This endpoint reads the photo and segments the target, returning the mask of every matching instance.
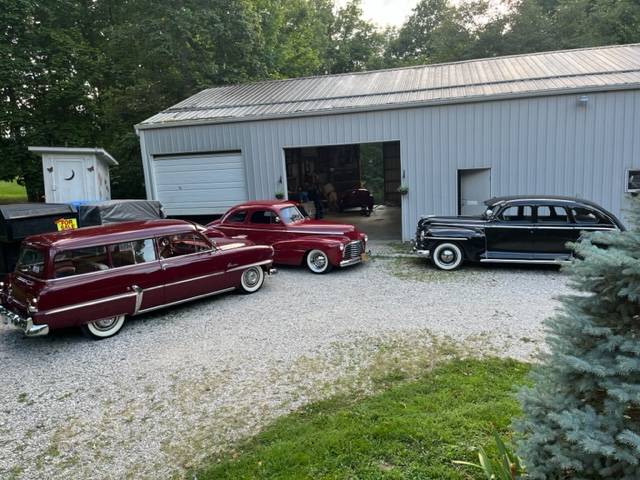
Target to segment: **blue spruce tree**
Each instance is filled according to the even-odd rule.
[[[629,220],[632,227],[624,232],[599,232],[589,235],[581,242],[573,246],[577,259],[567,269],[570,274],[570,283],[576,293],[561,298],[561,309],[554,317],[546,320],[548,351],[533,372],[533,385],[522,389],[518,395],[525,415],[514,425],[521,435],[517,450],[527,469],[528,479],[609,479],[640,480],[640,200],[635,198]]]

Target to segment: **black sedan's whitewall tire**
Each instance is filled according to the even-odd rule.
[[[125,315],[119,315],[110,318],[98,320],[84,325],[80,327],[84,335],[92,339],[100,340],[114,336],[121,330],[125,320]]]
[[[243,271],[241,278],[241,291],[244,293],[253,293],[260,289],[264,282],[265,276],[264,272],[262,268],[258,266],[253,266]]]
[[[462,251],[459,246],[454,243],[445,242],[437,244],[433,251],[431,258],[434,265],[440,269],[449,271],[458,268],[462,263],[464,257]]]
[[[323,251],[319,249],[315,249],[310,251],[309,251],[305,258],[306,264],[310,271],[317,274],[321,274],[326,273],[330,271],[332,267],[327,254]]]

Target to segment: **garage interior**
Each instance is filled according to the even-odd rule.
[[[401,238],[401,198],[397,190],[401,183],[400,154],[400,141],[308,147],[284,148],[287,177],[287,195],[289,199],[302,202],[312,217],[320,217],[326,220],[353,224],[365,231],[372,240],[395,240]],[[314,192],[319,192],[319,198],[315,202]],[[371,205],[369,198],[369,192],[374,197]],[[316,206],[320,201],[319,212]]]

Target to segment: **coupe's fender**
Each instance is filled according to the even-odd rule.
[[[486,249],[486,240],[483,228],[473,228],[455,227],[451,227],[429,227],[421,230],[418,236],[418,242],[422,244],[419,248],[433,252],[438,243],[445,242],[453,242],[460,246],[464,253],[466,259],[476,261]]]
[[[309,236],[277,242],[272,245],[274,249],[274,259],[275,263],[294,265],[301,265],[307,252],[314,249],[319,249],[326,253],[332,266],[339,266],[342,259],[342,253],[341,246],[349,242],[348,237],[343,237],[321,238]]]

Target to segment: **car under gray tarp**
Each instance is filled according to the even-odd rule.
[[[164,218],[165,216],[160,201],[144,200],[109,200],[111,201],[91,202],[85,203],[78,206],[79,226],[83,227],[139,220],[150,220]]]

